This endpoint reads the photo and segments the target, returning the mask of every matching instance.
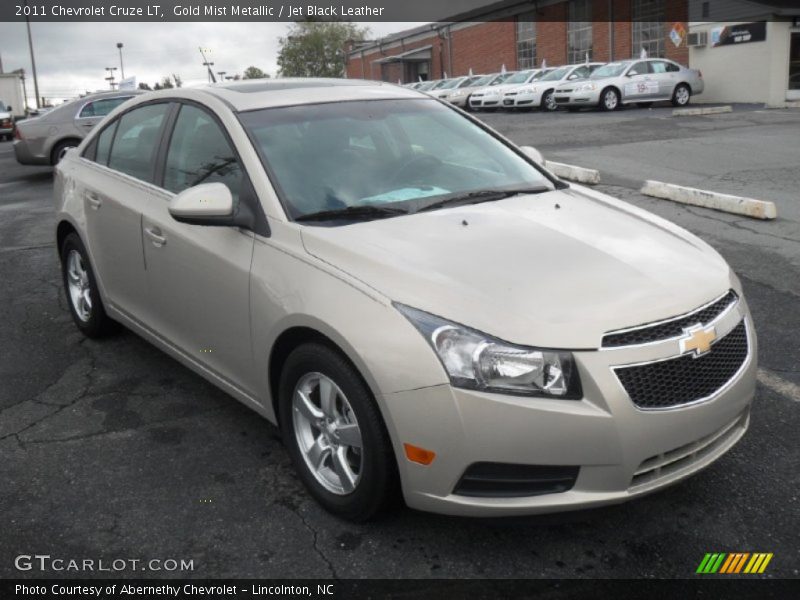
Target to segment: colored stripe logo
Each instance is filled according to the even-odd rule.
[[[773,557],[773,553],[706,553],[703,559],[696,570],[696,574],[761,574],[765,572],[767,566]]]

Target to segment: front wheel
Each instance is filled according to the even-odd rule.
[[[543,94],[540,107],[543,110],[550,112],[556,111],[558,107],[554,97],[554,90],[549,90]]]
[[[613,111],[618,109],[620,102],[619,92],[613,88],[608,88],[601,93],[600,108],[605,111]]]
[[[107,316],[100,296],[95,276],[88,258],[86,250],[79,236],[73,232],[66,236],[62,244],[60,253],[61,259],[62,278],[70,311],[74,322],[80,331],[88,337],[93,338],[103,337],[115,332],[118,328],[118,324]]]
[[[301,479],[312,495],[329,512],[353,521],[364,521],[376,515],[397,496],[397,480],[396,465],[390,441],[374,398],[356,371],[344,357],[326,345],[312,343],[299,346],[288,357],[281,375],[279,390],[280,420],[284,442]]]
[[[673,93],[672,102],[673,106],[685,106],[690,102],[691,92],[689,88],[686,84],[679,84],[675,89]]]

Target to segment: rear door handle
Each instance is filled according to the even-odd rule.
[[[92,192],[88,192],[86,197],[89,204],[92,209],[97,210],[101,207],[102,203],[102,199],[96,194]]]
[[[156,227],[149,227],[145,228],[145,232],[151,240],[153,244],[157,247],[162,247],[167,243],[167,239],[162,234],[161,230]]]

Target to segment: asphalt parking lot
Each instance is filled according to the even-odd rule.
[[[450,518],[402,509],[378,522],[355,526],[329,516],[310,499],[296,479],[275,428],[131,332],[101,342],[84,339],[72,325],[63,296],[53,240],[52,169],[17,166],[9,142],[0,143],[0,473],[0,577],[60,575],[14,570],[14,556],[37,553],[66,558],[193,559],[193,572],[120,572],[124,576],[263,577],[567,577],[691,577],[706,552],[773,552],[767,576],[796,578],[800,573],[800,455],[796,446],[800,420],[800,158],[800,109],[760,111],[755,107],[735,107],[734,113],[702,117],[671,117],[671,108],[629,109],[617,113],[481,114],[482,118],[518,143],[536,145],[548,159],[601,169],[600,189],[659,214],[696,233],[720,251],[741,277],[759,334],[761,374],[749,433],[733,450],[700,475],[657,494],[617,507],[538,517],[484,520]],[[643,197],[636,191],[645,178],[774,200],[779,218],[768,223]]]

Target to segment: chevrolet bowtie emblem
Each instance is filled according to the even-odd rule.
[[[706,353],[711,349],[711,345],[717,338],[715,329],[712,325],[706,328],[698,324],[684,330],[686,334],[679,341],[681,355],[693,351],[693,357],[698,357]]]

